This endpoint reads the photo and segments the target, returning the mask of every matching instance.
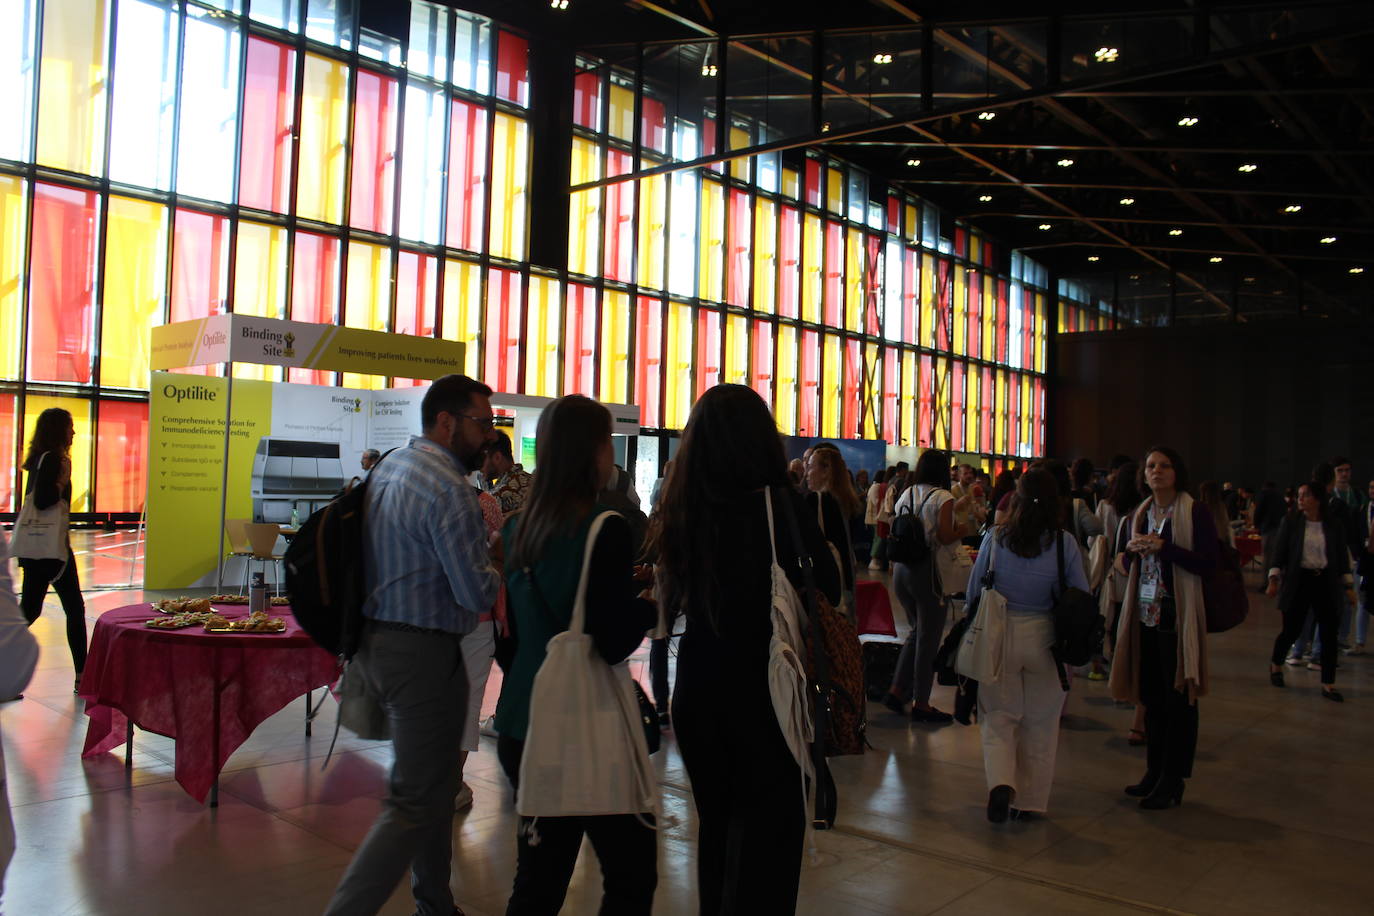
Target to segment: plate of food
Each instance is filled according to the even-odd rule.
[[[145,627],[170,630],[189,628],[203,623],[204,617],[198,614],[175,614],[177,615],[162,616],[145,621]]]
[[[213,633],[267,634],[285,632],[286,626],[284,619],[279,617],[271,617],[262,612],[256,612],[245,619],[230,620],[219,615],[214,615],[205,621],[204,627],[206,632]]]
[[[173,615],[191,612],[196,613],[211,613],[211,600],[207,598],[200,598],[182,597],[174,599],[165,599],[150,603],[153,608],[163,614]]]
[[[213,595],[207,600],[216,605],[249,605],[250,599],[248,595]],[[268,602],[273,606],[289,606],[289,598],[285,596],[271,596]]]

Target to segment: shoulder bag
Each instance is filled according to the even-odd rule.
[[[35,499],[31,497],[24,500],[15,522],[9,556],[20,559],[39,560],[66,560],[68,556],[69,503],[60,497],[54,504],[46,509],[38,509]],[[35,478],[50,453],[44,452],[33,472]]]
[[[953,667],[959,675],[983,683],[994,684],[1000,681],[1004,667],[1006,643],[1006,599],[995,587],[995,567],[997,539],[995,534],[991,539],[988,569],[983,581],[983,588],[976,607],[966,618],[971,617],[957,651]]]

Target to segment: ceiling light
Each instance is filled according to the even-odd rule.
[[[1302,210],[1302,206],[1297,204],[1290,204],[1284,208],[1283,212],[1288,213],[1297,213]]]
[[[1258,165],[1253,163],[1246,163],[1238,166],[1238,171],[1245,173],[1249,173],[1258,169]]]
[[[1125,197],[1120,199],[1119,204],[1123,206],[1128,206],[1132,205],[1136,202],[1135,198],[1129,197]]]
[[[1107,47],[1103,46],[1096,50],[1093,55],[1098,62],[1115,62],[1119,56],[1119,49],[1112,47]]]
[[[1174,228],[1169,231],[1169,235],[1177,237],[1183,235],[1183,230],[1180,228]]]
[[[1320,244],[1334,244],[1337,240],[1337,236],[1328,236],[1320,239]]]
[[[1223,258],[1219,256],[1214,256],[1209,259],[1210,263],[1222,263]]]
[[[1185,116],[1177,122],[1179,127],[1194,127],[1199,123],[1199,119],[1194,116]]]
[[[701,69],[701,75],[705,77],[715,77],[718,72],[717,66],[713,64],[704,64]]]
[[[919,167],[921,164],[921,160],[912,158],[906,161],[907,166],[912,167]]]
[[[1092,255],[1086,259],[1090,262],[1097,262],[1100,260],[1100,256]]]
[[[1057,163],[1058,166],[1063,167],[1069,167],[1073,165],[1075,161],[1070,158],[1061,158]]]
[[[1050,230],[1052,227],[1052,225],[1048,223],[1039,224],[1038,228],[1043,231]]]
[[[978,201],[985,203],[991,202],[993,199],[992,195],[985,194],[979,196]]]
[[[569,0],[550,0],[550,7],[555,10],[563,11],[568,9],[569,5]]]
[[[996,112],[986,110],[979,113],[977,116],[978,120],[991,121],[996,117]]]
[[[874,64],[890,64],[893,60],[892,54],[888,53],[875,53],[872,59]]]
[[[1361,267],[1353,267],[1349,269],[1349,273],[1356,275],[1364,273],[1365,268]]]
[[[831,128],[831,122],[824,122],[821,127],[821,132],[826,133],[830,132]]]

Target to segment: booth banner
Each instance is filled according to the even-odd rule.
[[[229,357],[230,324],[234,315],[225,314],[155,327],[152,331],[151,366],[153,371],[226,362]]]

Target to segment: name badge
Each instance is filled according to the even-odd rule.
[[[1139,593],[1139,598],[1142,603],[1152,604],[1156,601],[1159,584],[1157,580],[1152,579],[1140,582]]]

